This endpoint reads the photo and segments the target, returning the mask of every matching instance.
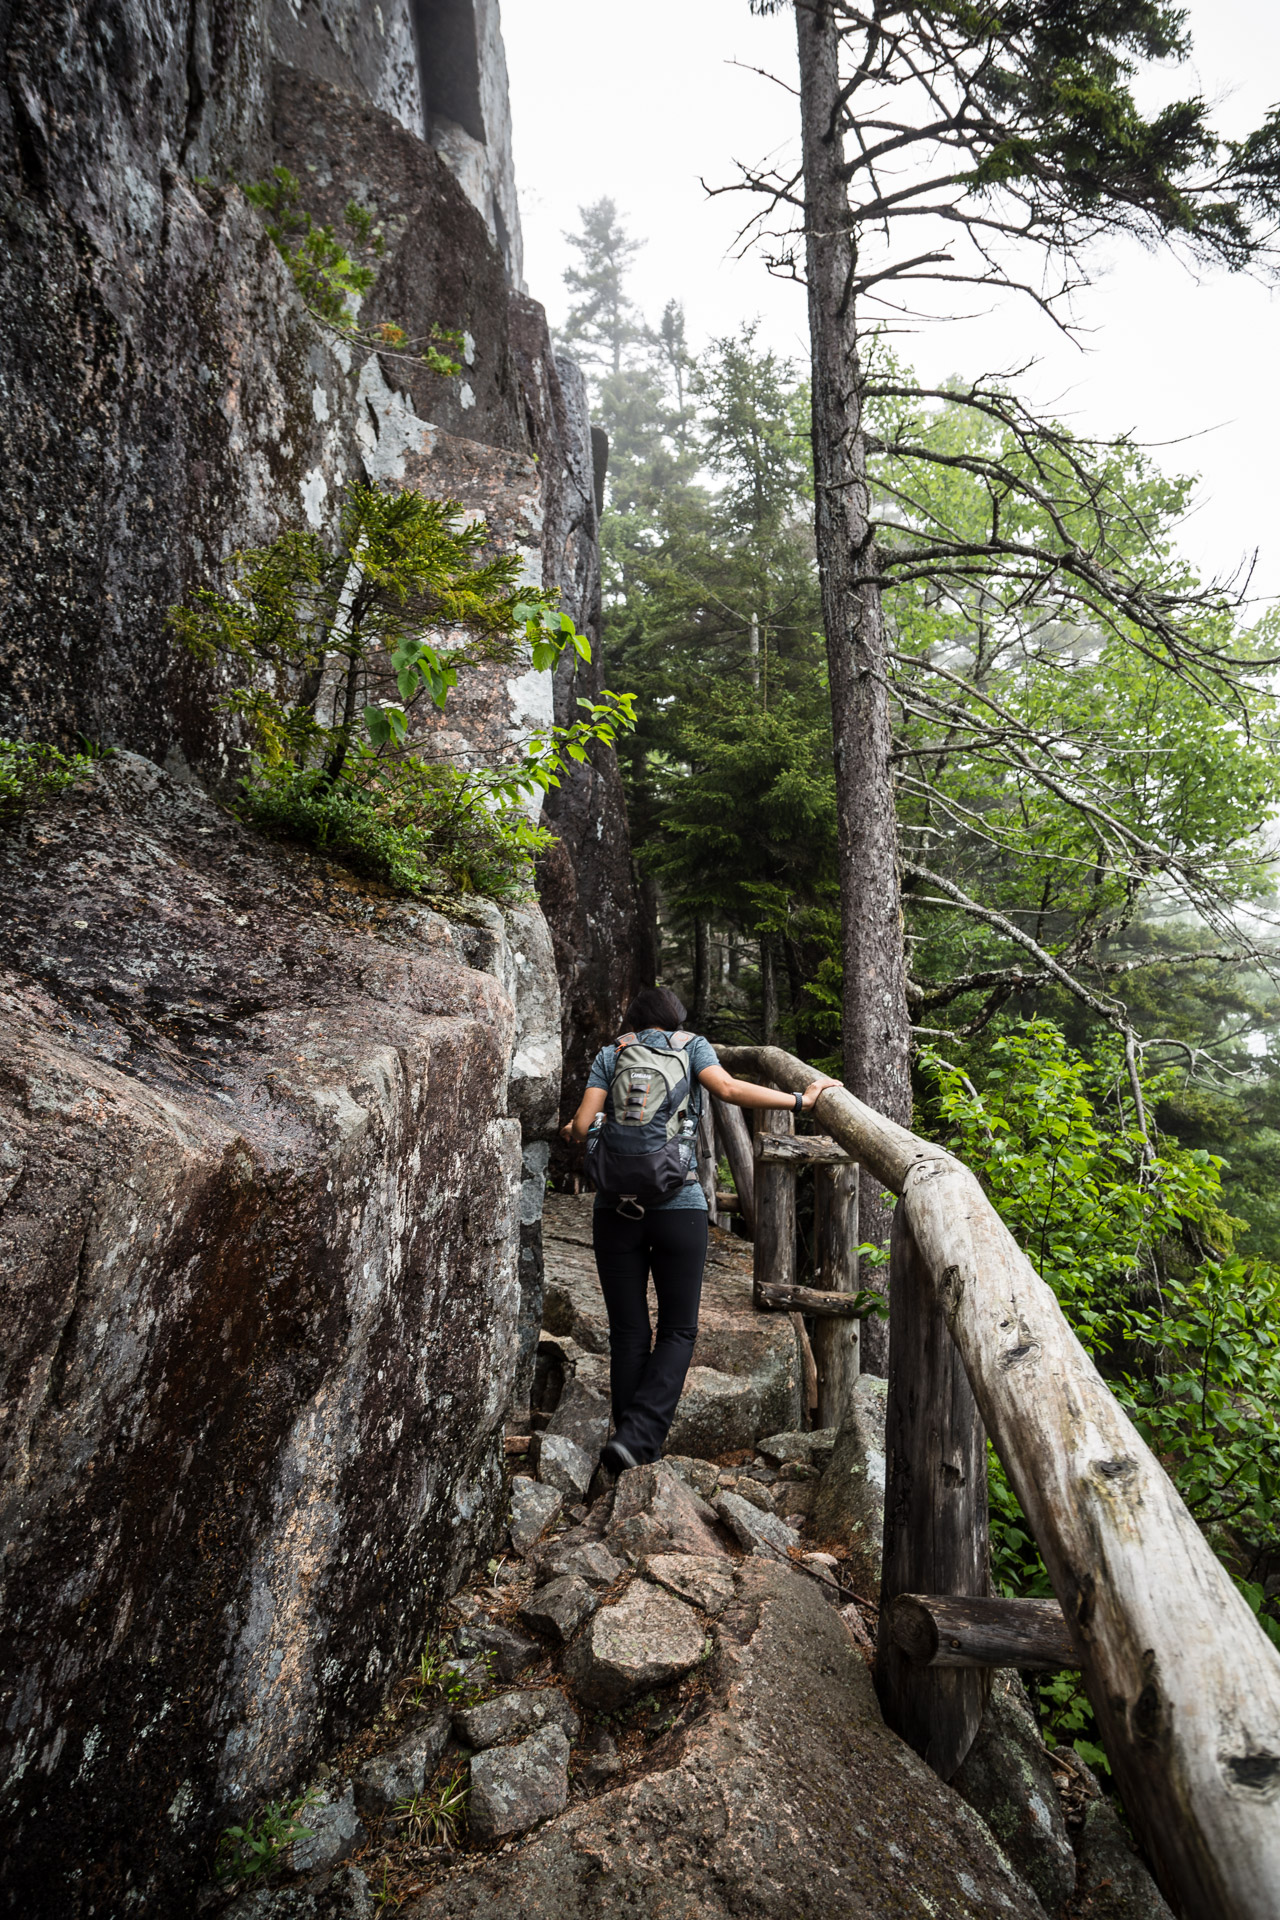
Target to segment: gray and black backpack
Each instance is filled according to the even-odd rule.
[[[696,1177],[696,1137],[702,1097],[692,1080],[688,1048],[695,1035],[679,1029],[665,1036],[661,1046],[642,1041],[637,1033],[622,1034],[601,1120],[588,1138],[583,1169],[591,1187],[618,1202],[618,1212],[639,1219],[647,1209],[671,1198],[681,1185]]]

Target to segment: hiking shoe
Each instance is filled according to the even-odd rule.
[[[634,1468],[640,1464],[630,1450],[614,1437],[607,1442],[600,1455],[600,1466],[608,1473],[616,1477],[626,1470]]]

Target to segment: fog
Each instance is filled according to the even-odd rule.
[[[744,0],[647,0],[643,6],[593,0],[504,0],[502,17],[509,64],[528,285],[556,320],[564,315],[565,230],[576,226],[578,205],[608,193],[646,246],[635,262],[631,291],[650,320],[672,296],[684,301],[693,344],[759,315],[763,339],[802,362],[807,354],[803,289],[770,276],[756,252],[737,258],[734,235],[753,209],[743,194],[709,197],[705,188],[732,184],[737,160],[786,159],[797,151],[792,16],[755,18]],[[1280,382],[1276,370],[1277,294],[1258,281],[1217,271],[1197,276],[1170,256],[1119,243],[1091,262],[1093,283],[1076,301],[1081,343],[1073,345],[1022,301],[992,307],[979,295],[962,302],[969,318],[926,321],[896,343],[928,380],[1005,370],[1035,359],[1021,390],[1086,432],[1128,430],[1155,444],[1165,469],[1201,476],[1181,544],[1204,575],[1228,575],[1258,553],[1252,594],[1280,598]],[[1143,76],[1143,98],[1183,97],[1199,91],[1216,104],[1218,124],[1234,135],[1257,123],[1280,93],[1280,11],[1271,0],[1193,0],[1188,12],[1197,50],[1188,66]]]

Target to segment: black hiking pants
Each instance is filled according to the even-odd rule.
[[[631,1219],[604,1207],[593,1214],[593,1238],[597,1267],[610,1325],[610,1384],[615,1437],[642,1463],[659,1459],[680,1397],[696,1339],[701,1288],[708,1243],[708,1216],[701,1208],[646,1212],[642,1219]],[[658,1306],[656,1340],[651,1327],[648,1300],[649,1275],[653,1277]]]

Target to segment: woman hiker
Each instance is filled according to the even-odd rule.
[[[586,1157],[587,1178],[598,1189],[593,1219],[594,1253],[610,1326],[610,1378],[614,1433],[601,1454],[601,1465],[612,1474],[660,1458],[694,1350],[708,1236],[707,1203],[696,1169],[696,1130],[706,1092],[744,1108],[811,1109],[823,1088],[840,1083],[819,1075],[802,1094],[792,1095],[735,1079],[720,1066],[708,1040],[683,1030],[686,1009],[671,991],[655,987],[638,993],[626,1011],[624,1034],[596,1055],[578,1111],[560,1131],[567,1142],[590,1141]],[[649,1273],[659,1302],[656,1341],[652,1336],[648,1304]]]

